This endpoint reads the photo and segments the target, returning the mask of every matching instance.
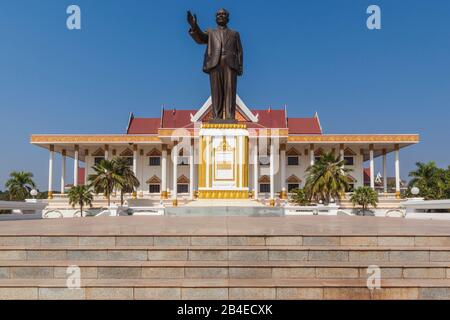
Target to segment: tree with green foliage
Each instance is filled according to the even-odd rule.
[[[140,183],[138,179],[135,175],[133,171],[130,167],[125,159],[119,157],[115,157],[112,161],[115,167],[115,171],[123,178],[121,180],[116,182],[116,188],[120,190],[121,207],[124,203],[124,193],[131,193],[135,192],[138,187],[139,187]]]
[[[113,191],[116,186],[124,183],[124,179],[121,172],[117,169],[119,169],[115,162],[111,160],[102,160],[101,162],[93,166],[94,173],[88,176],[89,185],[93,188],[94,192],[99,193],[103,193],[107,198],[108,202],[108,208],[111,204],[111,195]]]
[[[348,175],[352,170],[345,167],[345,160],[340,160],[339,157],[335,157],[333,153],[332,152],[322,155],[312,166],[308,167],[306,171],[307,175],[305,187],[307,198],[310,202],[313,198],[316,202],[321,202],[326,205],[330,203],[331,198],[340,199],[344,196],[349,187],[349,180]]]
[[[362,213],[364,214],[367,210],[369,206],[371,206],[375,208],[377,207],[378,199],[378,195],[376,191],[371,188],[367,186],[362,186],[364,187],[359,187],[351,194],[350,199],[354,207],[358,205],[362,207]]]
[[[435,162],[431,161],[427,163],[417,162],[416,165],[416,170],[410,172],[408,176],[412,177],[408,185],[409,192],[412,187],[416,187],[419,188],[420,192],[419,196],[427,200],[431,200],[444,199],[449,197],[450,185],[450,170],[441,169],[436,166]]]
[[[291,196],[291,201],[298,205],[303,206],[308,205],[309,203],[307,194],[303,188],[295,188],[297,189],[293,189],[290,193],[291,193],[290,198]]]
[[[16,201],[23,201],[30,196],[30,191],[37,187],[33,179],[33,175],[31,172],[27,172],[21,171],[22,172],[14,171],[10,174],[10,178],[5,185],[8,190],[9,197],[11,201],[15,200]]]
[[[86,206],[92,206],[93,199],[93,195],[90,188],[87,186],[82,185],[84,186],[75,186],[71,188],[68,194],[69,202],[69,203],[74,209],[77,204],[79,206],[81,214],[81,217],[83,217],[83,208]]]

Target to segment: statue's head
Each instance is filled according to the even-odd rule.
[[[225,26],[228,24],[229,20],[229,13],[226,9],[222,8],[223,9],[219,9],[216,14],[216,21],[219,26]]]

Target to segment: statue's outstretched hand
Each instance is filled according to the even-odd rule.
[[[197,18],[195,14],[194,15],[189,11],[187,11],[187,18],[188,22],[192,29],[196,28],[197,26]]]

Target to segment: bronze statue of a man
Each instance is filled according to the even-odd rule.
[[[189,33],[196,42],[200,44],[207,44],[204,60],[203,71],[209,74],[211,90],[213,117],[213,122],[235,122],[236,95],[237,83],[237,76],[243,74],[243,52],[239,34],[238,32],[228,29],[229,15],[228,11],[224,9],[220,9],[216,14],[217,29],[207,29],[204,33],[197,24],[197,17],[189,11],[187,13],[187,20],[191,27]]]

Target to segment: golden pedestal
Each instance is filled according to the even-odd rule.
[[[199,199],[248,199],[249,195],[248,182],[248,150],[249,134],[245,124],[208,123],[202,125],[199,135],[200,139],[200,150],[198,170],[198,181],[199,185],[198,196]]]
[[[132,199],[137,199],[137,194],[134,190],[132,193]]]
[[[280,194],[280,199],[283,199],[284,200],[288,198],[288,195],[286,191],[281,191]]]
[[[53,198],[53,193],[54,192],[50,191],[48,193],[48,200],[54,199]]]
[[[179,206],[178,205],[178,200],[177,199],[173,199],[172,201],[172,205],[175,207]]]
[[[168,192],[166,191],[162,191],[161,194],[161,199],[164,200],[168,199]]]
[[[269,205],[272,207],[276,206],[275,205],[275,199],[270,199],[269,201]]]

